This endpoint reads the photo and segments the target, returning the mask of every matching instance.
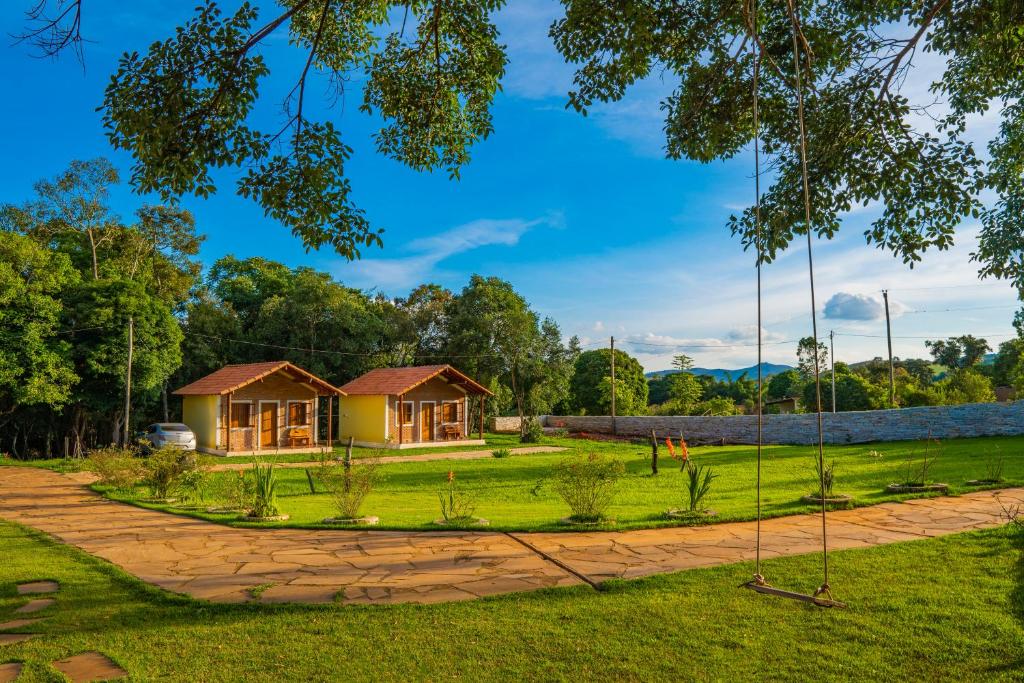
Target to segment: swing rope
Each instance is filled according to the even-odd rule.
[[[799,27],[794,0],[786,0],[791,26],[791,35],[793,48],[794,80],[797,97],[804,213],[807,242],[808,266],[810,288],[816,411],[816,416],[818,451],[818,471],[820,483],[822,534],[823,580],[815,595],[823,594],[830,596],[826,515],[823,426],[820,375],[819,346],[816,313],[816,303],[813,258],[812,220],[811,213],[805,120],[798,34]]]
[[[791,31],[798,118],[804,216],[807,240],[811,303],[814,371],[817,423],[818,467],[821,500],[823,583],[811,596],[778,589],[768,585],[761,572],[761,530],[762,506],[761,493],[763,432],[762,359],[763,353],[762,326],[762,262],[763,254],[760,193],[759,94],[759,78],[760,62],[757,41],[757,0],[750,0],[748,26],[754,39],[753,82],[753,114],[756,198],[754,207],[755,241],[757,256],[758,391],[757,444],[757,511],[755,573],[751,581],[743,585],[756,591],[805,601],[820,606],[846,607],[843,603],[834,600],[830,592],[828,558],[827,523],[827,507],[825,495],[824,447],[819,354],[812,244],[812,227],[805,120],[798,34],[799,27],[794,0],[787,0]]]
[[[759,74],[760,67],[759,52],[755,41],[753,48],[753,122],[755,173],[755,199],[754,210],[756,259],[757,300],[757,466],[756,486],[757,506],[755,570],[753,580],[760,584],[766,583],[761,572],[761,493],[763,426],[763,349],[762,316],[762,259],[761,224],[759,142]],[[750,27],[753,35],[757,36],[757,0],[750,0]]]

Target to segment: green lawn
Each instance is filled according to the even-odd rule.
[[[602,593],[583,587],[511,595],[470,602],[428,606],[227,606],[202,603],[160,592],[83,553],[7,523],[0,523],[0,617],[7,619],[24,600],[15,596],[15,582],[52,578],[62,583],[57,604],[34,629],[42,637],[0,649],[0,661],[26,661],[25,683],[60,680],[47,663],[85,650],[98,650],[112,657],[138,680],[162,681],[403,680],[622,680],[626,681],[735,680],[987,681],[1021,680],[1024,670],[1024,537],[1006,528],[832,554],[833,584],[837,596],[850,604],[847,610],[825,610],[735,588],[753,573],[748,563],[612,584]],[[809,589],[819,580],[819,558],[808,556],[767,561],[764,572],[778,584]]]
[[[476,515],[490,520],[492,528],[504,530],[566,530],[558,521],[570,512],[547,480],[552,468],[567,453],[550,453],[493,459],[386,464],[381,467],[383,479],[364,504],[363,513],[380,517],[381,528],[426,529],[439,514],[437,491],[451,468],[458,482],[476,501]],[[649,446],[550,437],[546,443],[612,454],[624,460],[627,470],[618,497],[608,513],[619,529],[679,524],[664,518],[665,510],[683,504],[685,478],[677,462],[662,456],[660,473],[655,477],[650,475]],[[911,497],[885,493],[886,484],[905,480],[905,460],[910,453],[923,454],[923,443],[892,443],[828,447],[827,459],[836,461],[836,492],[853,495],[855,505],[870,505]],[[930,477],[949,484],[954,494],[974,489],[964,486],[967,480],[986,476],[986,459],[997,453],[1004,459],[1004,486],[1024,485],[1024,437],[951,440],[942,443]],[[718,476],[713,485],[710,504],[719,514],[713,521],[752,519],[755,515],[755,449],[747,446],[691,448],[696,462],[713,466]],[[767,517],[814,511],[816,507],[799,502],[801,497],[816,488],[813,447],[773,446],[764,449],[763,504]],[[327,494],[311,495],[304,469],[277,469],[280,510],[292,516],[287,525],[314,525],[336,513]],[[235,523],[235,516],[190,512],[218,522]],[[141,488],[130,496],[109,493],[113,497],[130,501],[148,495]],[[224,472],[221,477],[238,475]]]

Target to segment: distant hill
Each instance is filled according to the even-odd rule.
[[[757,374],[757,365],[739,369],[722,369],[694,368],[688,371],[695,375],[704,375],[711,376],[720,381],[734,380],[746,373],[748,378],[755,379]],[[767,378],[794,368],[792,366],[765,362],[761,364],[763,376]],[[648,380],[679,372],[673,369],[644,373]]]

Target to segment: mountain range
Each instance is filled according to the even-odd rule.
[[[734,380],[746,373],[748,378],[756,380],[757,365],[744,368],[737,369],[707,368],[692,368],[689,372],[695,375],[706,375],[711,376],[720,381]],[[763,362],[761,366],[763,375],[766,378],[794,368],[788,365]],[[678,372],[675,368],[666,370],[654,371],[644,374],[649,380]]]

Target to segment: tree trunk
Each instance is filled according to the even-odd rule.
[[[162,385],[162,398],[163,418],[164,422],[170,422],[169,415],[167,392],[167,384],[166,379]]]
[[[88,228],[86,231],[88,236],[91,250],[93,272],[94,280],[98,280],[98,269],[97,248],[92,229]]]

